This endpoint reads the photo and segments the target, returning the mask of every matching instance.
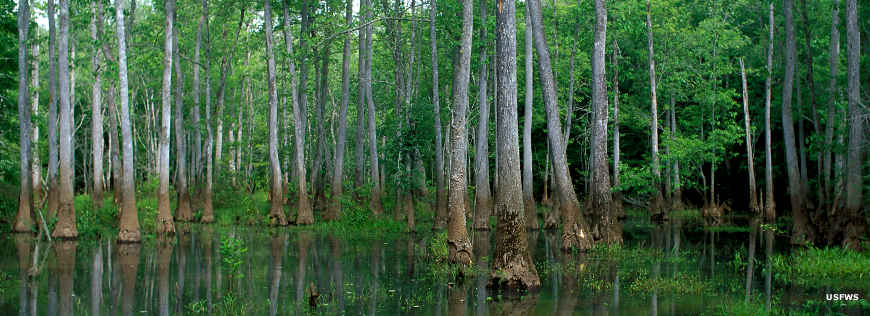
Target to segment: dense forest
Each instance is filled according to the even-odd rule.
[[[652,223],[666,222],[694,209],[705,226],[727,225],[733,216],[753,217],[774,228],[796,247],[840,247],[867,253],[870,211],[870,163],[867,144],[870,85],[870,4],[858,0],[782,1],[631,0],[473,1],[154,0],[0,0],[0,73],[0,189],[1,233],[30,233],[48,240],[111,238],[121,244],[175,236],[186,223],[238,226],[311,226],[361,217],[387,219],[409,234],[446,233],[447,262],[464,266],[477,264],[475,232],[493,230],[494,246],[489,262],[490,286],[532,290],[542,287],[528,234],[556,230],[555,246],[564,251],[586,251],[636,238],[624,231],[627,218],[639,217]]]

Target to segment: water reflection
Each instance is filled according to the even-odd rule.
[[[199,225],[178,225],[175,239],[148,241],[140,245],[118,244],[114,241],[39,243],[29,236],[3,238],[10,253],[0,271],[20,280],[0,302],[0,315],[35,315],[68,315],[167,315],[204,314],[295,315],[321,314],[370,315],[572,315],[581,314],[614,315],[702,314],[725,304],[742,304],[747,300],[770,306],[789,300],[781,296],[788,292],[772,282],[773,232],[762,228],[758,220],[746,222],[750,231],[714,232],[691,221],[676,217],[659,225],[626,225],[625,246],[600,253],[563,253],[559,248],[559,231],[529,231],[528,244],[542,279],[542,290],[517,297],[501,296],[487,288],[493,251],[492,232],[474,231],[472,235],[475,274],[458,281],[429,258],[431,234],[401,234],[375,239],[287,229],[227,228]],[[221,250],[223,240],[239,239],[249,251],[241,255],[238,269],[225,263],[233,254]],[[733,254],[746,255],[745,264],[734,270]],[[241,304],[226,307],[231,297]]]

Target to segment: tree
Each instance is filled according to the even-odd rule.
[[[746,151],[747,157],[747,162],[749,177],[749,195],[750,199],[749,204],[752,211],[756,213],[760,213],[760,208],[758,202],[755,176],[754,169],[754,159],[752,147],[751,129],[749,109],[748,93],[745,68],[743,58],[739,58],[739,62],[741,71],[742,89],[743,107],[744,114]]]
[[[605,0],[595,0],[594,4],[595,8],[596,20],[592,61],[593,82],[592,91],[592,126],[590,167],[592,176],[589,209],[595,211],[598,219],[594,222],[597,227],[593,227],[593,231],[597,232],[598,238],[607,243],[622,243],[621,230],[618,226],[610,185],[610,172],[608,167],[607,140],[608,106],[605,73],[606,32],[607,28],[607,10]]]
[[[613,102],[613,130],[612,134],[613,142],[613,163],[612,186],[616,187],[620,186],[620,157],[621,159],[619,108],[619,68],[620,50],[615,39],[613,45],[612,62],[614,71],[613,74],[613,89],[614,93]],[[618,215],[622,215],[622,193],[618,191],[613,193],[612,197],[613,201],[613,205]],[[675,184],[676,188],[679,193],[679,184]],[[675,203],[681,200],[677,197],[675,197]]]
[[[283,179],[278,153],[278,112],[276,82],[276,68],[273,50],[271,4],[271,0],[264,0],[264,22],[267,61],[269,96],[269,161],[271,180],[270,205],[269,217],[272,225],[287,226],[287,220],[283,210],[283,191],[282,187]]]
[[[177,206],[175,216],[176,220],[184,222],[190,222],[193,218],[188,189],[187,162],[187,145],[185,136],[183,110],[184,106],[183,101],[183,73],[181,67],[178,43],[178,28],[174,28],[173,39],[173,62],[176,70],[175,75],[177,84],[175,86],[175,132],[176,154],[176,180]]]
[[[832,19],[830,38],[829,61],[829,66],[830,72],[829,79],[826,127],[824,140],[823,169],[823,177],[825,186],[824,191],[826,197],[833,197],[833,178],[832,173],[833,149],[832,151],[835,123],[834,123],[836,108],[835,102],[837,91],[837,81],[839,66],[840,39],[839,24],[839,0],[833,0]]]
[[[120,120],[122,140],[122,171],[121,196],[122,200],[120,211],[121,216],[118,237],[118,242],[125,243],[141,243],[141,236],[137,213],[135,193],[135,179],[133,155],[133,138],[130,113],[127,60],[126,52],[127,48],[125,35],[124,12],[121,0],[114,0],[116,25],[116,33],[118,44],[118,60],[120,95],[121,104],[120,113]]]
[[[74,175],[72,139],[72,129],[73,121],[70,94],[70,79],[69,74],[70,62],[69,53],[70,23],[69,0],[59,0],[59,7],[58,70],[59,75],[58,86],[60,99],[58,128],[59,136],[59,177],[57,222],[51,236],[56,238],[67,239],[75,239],[78,235],[75,218],[73,179]]]
[[[58,180],[57,176],[58,172],[58,126],[56,122],[58,121],[57,95],[58,91],[57,87],[58,83],[57,45],[55,19],[55,0],[47,0],[47,10],[49,29],[49,51],[48,55],[49,61],[49,111],[47,119],[49,156],[48,167],[48,192],[46,204],[49,218],[55,217],[57,212],[58,204],[58,191],[57,193]]]
[[[432,101],[434,112],[435,154],[436,199],[436,212],[435,222],[433,228],[442,230],[445,225],[448,216],[447,207],[447,192],[444,190],[445,182],[444,176],[445,172],[443,154],[442,130],[440,108],[440,99],[438,70],[437,35],[435,27],[436,17],[436,0],[431,0],[430,17],[430,39],[432,66]]]
[[[863,127],[864,115],[860,98],[860,31],[858,27],[857,0],[846,0],[846,9],[847,46],[849,123],[848,153],[846,171],[846,209],[849,220],[844,230],[843,246],[855,249],[860,249],[860,240],[866,236],[867,228],[867,221],[862,210],[863,197],[862,193],[864,152],[863,145],[865,134]]]
[[[467,185],[466,181],[467,151],[467,131],[466,114],[468,102],[468,85],[470,74],[470,66],[473,25],[473,1],[462,1],[462,32],[459,49],[458,66],[454,74],[453,86],[454,90],[453,102],[455,111],[453,120],[451,124],[450,147],[451,170],[448,191],[448,208],[449,212],[448,233],[448,260],[452,263],[467,265],[472,263],[472,250],[471,243],[466,230],[466,213]],[[370,128],[374,126],[371,122]]]
[[[661,173],[659,165],[658,146],[658,116],[656,87],[656,75],[654,51],[651,17],[650,0],[647,0],[646,6],[647,8],[647,27],[648,49],[649,67],[650,89],[651,123],[650,127],[651,135],[651,163],[650,167],[653,174],[653,182],[654,190],[650,207],[650,211],[652,215],[659,216],[663,214],[663,200],[661,186]]]
[[[28,54],[26,42],[28,38],[30,11],[28,0],[20,0],[18,5],[18,103],[20,138],[20,178],[19,205],[13,230],[17,232],[29,232],[33,223],[31,212],[32,208],[31,163],[31,142],[30,135],[31,123],[29,97],[30,97],[27,77],[28,73]]]
[[[211,103],[210,76],[211,72],[210,63],[210,48],[208,0],[202,0],[202,13],[205,59],[204,65],[205,67],[205,117],[206,139],[204,150],[205,150],[205,180],[203,198],[201,223],[210,223],[214,222],[214,214],[212,197],[213,171],[214,162],[213,161],[213,132],[211,126]]]
[[[535,290],[540,287],[541,283],[529,250],[526,234],[526,226],[524,213],[519,156],[517,98],[515,0],[501,0],[499,4],[497,19],[497,82],[496,91],[498,118],[497,131],[498,139],[497,146],[499,165],[497,169],[499,180],[496,192],[495,210],[497,219],[496,238],[496,247],[490,271],[490,284],[498,288]]]
[[[775,208],[773,192],[772,161],[772,143],[770,119],[771,109],[771,98],[772,70],[774,22],[773,3],[770,2],[768,12],[768,31],[767,68],[767,75],[765,83],[765,158],[766,163],[765,168],[765,201],[764,210],[766,221],[772,221],[775,219]]]
[[[342,63],[342,86],[341,107],[338,119],[338,134],[336,140],[336,147],[334,153],[334,169],[332,175],[331,189],[332,191],[329,200],[327,212],[325,216],[328,219],[336,219],[340,216],[341,210],[341,205],[338,198],[343,194],[343,172],[345,145],[346,140],[347,110],[350,94],[349,88],[350,84],[349,76],[350,56],[350,34],[345,36],[343,48]],[[346,12],[345,17],[346,23],[349,27],[352,22],[352,2],[349,0],[346,3]]]
[[[486,91],[487,89],[487,83],[486,78],[488,74],[486,64],[487,57],[486,50],[486,45],[483,45],[480,52],[479,87],[479,102],[480,114],[475,139],[475,158],[474,162],[475,178],[475,206],[473,224],[473,228],[477,230],[490,230],[490,225],[489,221],[492,213],[493,204],[492,197],[489,183],[490,179],[489,174],[489,108]],[[481,0],[480,15],[483,22],[480,31],[480,37],[485,43],[486,35],[486,0]]]
[[[103,144],[102,91],[102,68],[99,47],[94,46],[92,58],[91,62],[94,74],[92,89],[91,144],[91,148],[93,169],[93,195],[92,199],[95,209],[102,209],[103,201]],[[92,1],[91,4],[92,15],[90,27],[91,39],[95,44],[100,37],[102,28],[98,28],[96,24],[101,24],[102,12],[96,12],[102,10],[102,1]]]
[[[579,204],[568,169],[565,151],[561,132],[548,133],[550,153],[553,163],[553,173],[560,203],[563,229],[561,246],[562,250],[579,249],[588,249],[592,247],[592,236],[585,219],[580,213]],[[547,118],[547,130],[554,131],[562,131],[558,111],[555,82],[553,76],[549,50],[543,29],[541,9],[539,0],[532,0],[528,2],[535,47],[538,58],[540,77]]]
[[[802,189],[800,176],[792,115],[792,101],[795,72],[795,60],[796,50],[793,14],[793,0],[784,0],[785,30],[786,34],[785,45],[785,66],[782,97],[782,114],[783,134],[785,145],[787,172],[789,184],[789,193],[794,224],[791,241],[794,244],[802,244],[807,241],[813,241],[814,235],[804,209],[804,198],[802,194]]]
[[[526,6],[525,17],[525,40],[524,44],[525,52],[524,56],[525,62],[525,93],[524,114],[523,137],[523,168],[522,166],[524,204],[526,223],[527,229],[534,230],[539,228],[537,217],[536,205],[533,192],[534,191],[532,165],[532,139],[531,134],[533,115],[532,117],[533,97],[534,88],[533,83],[533,37],[528,6]]]
[[[172,214],[170,209],[169,186],[169,160],[171,125],[171,97],[172,77],[174,21],[175,15],[175,0],[166,0],[164,3],[165,24],[164,29],[164,45],[163,70],[161,96],[162,105],[161,112],[161,124],[159,140],[159,154],[158,163],[159,177],[158,200],[157,229],[157,234],[175,234],[175,229]]]
[[[372,94],[372,75],[371,75],[373,47],[372,42],[373,37],[372,34],[373,27],[370,23],[366,28],[366,64],[364,77],[366,100],[368,107],[368,124],[370,155],[371,181],[373,185],[370,195],[370,200],[369,207],[375,215],[383,214],[383,206],[381,201],[381,197],[383,193],[382,183],[379,173],[380,169],[378,159],[377,135],[376,126],[376,109]],[[367,0],[365,13],[367,22],[371,19],[371,0]]]
[[[290,79],[291,101],[293,109],[294,125],[294,136],[295,146],[294,151],[295,155],[294,164],[295,173],[297,177],[297,213],[296,224],[309,224],[313,223],[313,216],[307,193],[306,184],[305,154],[304,121],[304,109],[298,100],[301,98],[298,95],[295,63],[291,60],[288,66],[288,70]],[[289,25],[285,22],[284,31],[286,50],[289,56],[293,55],[292,37],[289,31]],[[288,22],[289,18],[288,4],[282,0],[284,20]]]

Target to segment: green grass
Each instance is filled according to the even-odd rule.
[[[773,271],[776,279],[783,282],[790,282],[802,286],[813,288],[828,286],[841,289],[859,289],[870,294],[870,254],[858,252],[842,248],[809,248],[796,251],[789,256],[777,255],[772,258]]]

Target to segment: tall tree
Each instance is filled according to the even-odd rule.
[[[474,162],[475,178],[475,204],[473,224],[472,227],[477,230],[489,230],[493,205],[492,196],[490,188],[489,165],[489,109],[487,93],[487,67],[486,63],[487,57],[487,50],[486,45],[482,45],[479,57],[480,68],[479,71],[479,94],[478,92],[480,114],[475,139],[475,158]],[[480,1],[480,17],[482,22],[479,35],[482,41],[486,43],[486,0]]]
[[[814,236],[805,213],[802,192],[797,150],[792,115],[792,100],[794,85],[796,50],[793,10],[793,0],[784,0],[785,30],[786,34],[785,45],[785,66],[782,97],[782,115],[783,135],[785,143],[786,166],[789,183],[789,193],[794,224],[791,241],[792,243],[799,244],[813,240]]]
[[[527,236],[523,203],[519,154],[517,99],[516,25],[515,0],[500,0],[498,4],[497,23],[497,82],[496,91],[498,117],[497,134],[499,139],[497,145],[499,164],[497,171],[499,175],[499,182],[496,191],[495,209],[497,220],[496,237],[496,246],[490,274],[491,284],[499,288],[528,289],[534,290],[540,287],[541,283],[529,250]]]
[[[205,56],[204,66],[205,74],[204,78],[205,84],[205,117],[206,139],[204,150],[205,152],[205,178],[202,208],[202,215],[201,222],[206,223],[210,223],[214,222],[214,215],[212,195],[213,187],[213,168],[214,164],[213,157],[213,141],[214,137],[212,127],[210,76],[211,72],[210,64],[210,47],[209,14],[209,0],[202,0],[203,32]]]
[[[38,148],[39,140],[39,131],[38,124],[32,121],[30,130],[31,136],[31,174],[32,198],[31,202],[35,203],[43,198],[43,185],[41,165]],[[31,80],[33,89],[32,90],[30,106],[31,106],[31,115],[38,113],[39,101],[39,66],[40,62],[39,57],[39,41],[32,41],[32,58],[30,59],[32,66]],[[38,37],[38,28],[34,37]]]
[[[646,6],[647,8],[647,27],[648,49],[650,88],[651,123],[650,127],[651,137],[651,168],[653,175],[653,182],[654,190],[650,206],[650,210],[653,215],[661,215],[663,211],[663,201],[661,185],[661,173],[659,165],[658,146],[658,112],[656,88],[657,90],[653,37],[651,21],[651,9],[650,0],[647,0]]]
[[[620,167],[619,169],[621,155],[620,138],[619,105],[619,67],[620,51],[616,41],[613,41],[613,47],[612,62],[614,71],[613,74],[613,129],[612,135],[613,141],[613,163],[612,186],[617,188],[620,184]],[[622,215],[622,196],[620,191],[615,191],[612,196],[613,200],[613,206],[619,214],[617,215]],[[674,201],[680,201],[676,197]]]
[[[381,197],[383,193],[382,183],[379,173],[379,159],[377,145],[376,116],[376,109],[372,93],[372,73],[371,75],[373,48],[372,41],[373,37],[372,32],[374,27],[370,24],[366,26],[366,48],[365,52],[367,61],[366,60],[365,74],[364,78],[366,99],[368,107],[368,124],[370,155],[371,181],[373,186],[370,196],[370,200],[369,207],[375,215],[379,215],[383,213],[383,206],[381,201]],[[371,0],[367,0],[365,13],[367,22],[371,20]]]
[[[450,144],[451,148],[450,178],[448,190],[449,221],[448,226],[448,259],[451,263],[455,263],[467,265],[472,263],[472,246],[466,230],[467,184],[466,180],[467,156],[467,128],[466,116],[468,101],[468,85],[470,74],[470,66],[473,25],[473,1],[462,1],[462,31],[459,49],[459,58],[453,82],[454,96],[453,100],[454,108],[454,116],[451,126]]]
[[[59,135],[59,162],[58,201],[57,222],[51,236],[58,238],[77,238],[78,233],[76,228],[73,185],[74,181],[74,166],[72,161],[74,153],[72,146],[73,119],[70,92],[70,78],[69,74],[70,64],[69,52],[70,24],[69,0],[59,0],[58,66],[59,82],[58,87],[60,96],[58,129]]]
[[[202,174],[203,170],[202,141],[200,116],[201,112],[200,107],[200,100],[201,94],[200,90],[201,84],[200,82],[201,56],[203,33],[203,27],[207,17],[201,13],[197,29],[196,40],[194,51],[193,70],[193,94],[194,104],[191,110],[191,117],[193,128],[193,141],[192,166],[194,177],[193,181],[197,188],[196,199],[199,205],[202,199]]]
[[[435,154],[436,199],[436,212],[435,222],[433,228],[438,229],[443,229],[447,220],[447,193],[444,188],[445,184],[445,172],[443,155],[444,153],[442,137],[442,130],[440,108],[440,99],[438,69],[438,57],[436,25],[436,0],[431,0],[431,5],[429,14],[430,18],[430,39],[432,66],[432,101],[434,112]]]
[[[264,23],[267,60],[269,98],[269,157],[271,181],[270,204],[270,209],[269,216],[272,225],[287,226],[287,220],[283,210],[283,191],[282,187],[283,179],[280,162],[278,154],[278,113],[276,81],[276,68],[275,59],[273,51],[271,0],[264,0]]]
[[[294,128],[294,151],[295,155],[293,168],[295,170],[297,185],[297,213],[296,224],[309,224],[313,223],[313,215],[306,188],[305,147],[304,128],[305,130],[304,117],[304,104],[300,104],[299,90],[297,84],[295,63],[290,59],[288,67],[290,82],[291,103],[293,108]],[[287,54],[293,56],[292,36],[291,36],[288,23],[285,23],[283,31],[284,35]],[[287,2],[282,0],[284,20],[289,21],[289,11]]]
[[[746,73],[743,58],[740,58],[739,61],[741,72],[742,90],[744,121],[745,138],[746,146],[747,162],[749,178],[749,195],[750,199],[749,204],[752,211],[756,213],[760,213],[760,208],[758,202],[754,166],[754,158],[752,146],[751,128],[749,110],[748,91],[746,77]]]
[[[860,249],[860,240],[866,236],[867,230],[867,221],[862,210],[863,197],[862,192],[864,174],[862,166],[864,162],[864,155],[866,151],[863,146],[865,134],[863,124],[865,120],[860,98],[860,31],[858,27],[858,9],[856,0],[846,0],[847,55],[847,63],[849,118],[850,125],[848,143],[848,153],[846,171],[846,205],[847,215],[850,219],[844,231],[843,245],[855,249]]]
[[[172,94],[171,93],[172,82],[173,44],[175,9],[175,0],[166,0],[164,3],[164,13],[165,17],[164,32],[164,45],[163,68],[161,95],[162,106],[161,111],[161,123],[159,139],[159,152],[158,163],[159,177],[158,200],[157,229],[157,234],[174,234],[175,230],[172,213],[170,209],[169,186],[169,158],[170,147]]]
[[[30,97],[27,77],[28,73],[28,66],[27,62],[28,56],[27,44],[30,18],[30,8],[28,0],[20,0],[18,4],[18,98],[18,104],[20,135],[20,182],[19,205],[13,230],[17,232],[29,232],[33,223],[31,212],[33,205],[31,179],[31,145],[30,141],[31,117]]]
[[[58,182],[58,127],[57,123],[58,119],[58,97],[57,48],[55,14],[55,0],[47,0],[47,8],[49,35],[49,51],[48,55],[49,61],[49,111],[47,119],[49,156],[48,167],[48,193],[46,203],[49,217],[55,217],[57,212],[58,204],[58,194],[57,190]]]
[[[771,110],[771,99],[772,91],[771,87],[772,81],[773,53],[774,17],[774,5],[770,1],[768,11],[768,36],[767,59],[767,75],[765,83],[765,177],[765,201],[764,210],[766,221],[773,221],[775,217],[775,205],[773,193],[772,160],[772,140],[770,120]]]
[[[130,113],[127,60],[126,52],[127,48],[125,34],[123,2],[119,0],[114,0],[116,27],[116,33],[118,44],[118,60],[120,95],[121,106],[120,111],[120,120],[122,140],[122,173],[121,216],[118,237],[118,241],[124,243],[141,243],[141,236],[137,213],[135,193],[135,179],[133,155],[133,138]]]
[[[175,69],[175,76],[176,80],[175,91],[175,132],[176,154],[176,178],[177,206],[175,216],[176,221],[188,222],[193,219],[192,211],[190,203],[190,196],[188,190],[187,163],[187,145],[185,136],[183,110],[184,106],[183,101],[183,76],[178,44],[178,38],[179,28],[175,27],[173,35],[173,61]]]
[[[813,58],[814,54],[812,50],[811,39],[811,26],[808,14],[809,9],[806,0],[801,0],[803,9],[802,14],[804,37],[804,42],[806,50],[805,61],[807,69],[806,76],[806,80],[809,86],[810,104],[810,118],[816,135],[822,135],[818,114],[816,100],[816,92],[814,76],[814,67]],[[817,192],[817,197],[821,203],[825,199],[822,181],[822,150],[815,150],[817,165],[817,179],[820,180]],[[814,207],[809,195],[809,183],[807,171],[805,169],[802,178],[802,186],[804,199],[810,209]],[[805,161],[806,150],[801,150],[802,156]],[[808,140],[801,136],[801,142],[804,143]],[[803,122],[805,117],[802,114],[801,121]],[[802,109],[801,113],[805,113]]]
[[[553,161],[554,176],[560,202],[562,222],[562,250],[576,249],[588,249],[592,247],[593,237],[584,217],[580,213],[579,204],[568,169],[564,145],[561,132],[548,133],[551,157]],[[532,0],[528,2],[535,47],[538,58],[540,77],[547,118],[547,130],[554,131],[561,131],[561,124],[558,111],[555,82],[553,76],[549,50],[543,29],[540,0]]]
[[[621,229],[619,229],[611,193],[610,178],[610,172],[608,167],[607,140],[608,104],[607,100],[605,58],[606,46],[607,12],[605,0],[595,0],[594,4],[596,17],[594,36],[592,63],[593,78],[592,95],[592,103],[593,111],[592,118],[591,157],[591,167],[592,180],[590,190],[590,210],[595,210],[597,219],[593,231],[597,232],[599,239],[607,243],[622,243]]]
[[[525,62],[525,91],[523,137],[523,168],[522,172],[523,180],[523,192],[526,223],[527,229],[534,230],[539,228],[537,217],[536,205],[533,193],[534,189],[534,185],[532,167],[532,139],[531,134],[532,122],[533,94],[534,90],[533,81],[533,37],[528,6],[526,6],[525,15],[525,38],[524,46],[525,52],[524,56]]]
[[[367,27],[359,27],[358,44],[358,65],[357,86],[358,90],[357,97],[356,118],[357,122],[355,134],[355,157],[356,159],[354,169],[354,187],[360,187],[363,185],[365,177],[365,152],[364,141],[366,121],[365,111],[366,107],[364,74],[366,58],[364,53],[360,53],[365,51],[366,33]],[[359,17],[361,26],[366,23],[365,16],[360,9]],[[355,197],[359,202],[360,198],[358,194]]]
[[[823,167],[824,191],[826,196],[833,197],[833,179],[832,172],[833,150],[832,150],[835,125],[836,100],[837,88],[837,80],[839,67],[840,39],[839,23],[840,19],[839,14],[839,0],[833,0],[832,19],[830,38],[829,61],[829,79],[828,96],[825,137],[824,142]]]
[[[343,173],[345,145],[346,140],[347,110],[350,94],[350,81],[349,77],[350,69],[350,33],[345,35],[343,47],[342,64],[342,85],[341,106],[338,119],[338,134],[336,138],[336,147],[334,153],[334,166],[332,175],[331,192],[328,208],[325,217],[328,219],[336,219],[340,216],[341,210],[341,205],[338,198],[343,194]],[[352,21],[352,1],[348,0],[346,3],[345,22],[349,28]]]
[[[100,209],[103,204],[103,144],[102,91],[102,68],[99,47],[94,46],[93,53],[91,61],[93,73],[91,123],[91,148],[93,172],[93,195],[92,199],[95,209]],[[96,12],[102,10],[102,1],[91,1],[92,16],[90,26],[90,31],[91,41],[96,45],[97,41],[101,36],[101,28],[96,27],[98,23],[102,23],[101,18],[101,12]]]

